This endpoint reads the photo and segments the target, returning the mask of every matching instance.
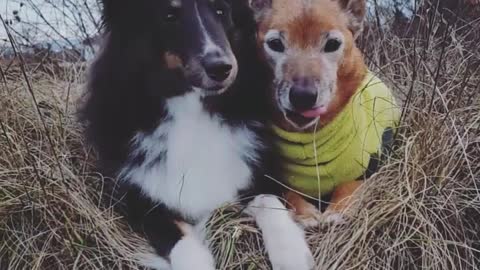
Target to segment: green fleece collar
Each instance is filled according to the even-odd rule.
[[[383,133],[390,128],[395,128],[399,121],[400,113],[392,93],[388,87],[376,77],[369,73],[364,80],[361,86],[344,109],[332,122],[313,133],[302,133],[288,132],[276,126],[272,127],[277,137],[276,143],[279,147],[285,162],[287,175],[286,180],[289,186],[305,194],[315,197],[332,192],[335,187],[342,183],[356,180],[364,174],[371,160],[371,156],[381,154]]]

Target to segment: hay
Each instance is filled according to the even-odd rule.
[[[473,49],[480,39],[472,40],[472,32],[461,30],[452,29],[446,36],[432,32],[427,36],[400,37],[388,31],[369,30],[362,40],[370,67],[391,85],[405,105],[402,127],[397,137],[398,146],[381,171],[372,177],[358,193],[356,205],[345,224],[318,228],[307,233],[320,269],[477,269],[480,265],[480,188],[480,94],[480,51]],[[46,64],[43,69],[25,67],[26,77],[18,65],[3,70],[0,90],[0,259],[0,269],[140,269],[135,260],[135,253],[148,250],[144,241],[133,234],[108,202],[108,192],[102,192],[113,181],[93,172],[93,155],[82,141],[80,128],[75,120],[75,102],[81,94],[84,74],[82,66],[63,67],[62,72],[45,72]],[[219,269],[269,269],[262,246],[261,235],[248,218],[231,209],[218,211],[212,219],[210,236]],[[469,22],[472,29],[480,29],[479,20]]]

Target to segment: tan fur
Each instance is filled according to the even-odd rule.
[[[273,0],[272,9],[259,25],[258,42],[262,45],[265,41],[264,36],[269,29],[277,29],[288,33],[290,45],[297,49],[303,50],[318,47],[318,42],[323,33],[333,30],[340,30],[345,35],[345,50],[343,60],[337,72],[337,93],[330,105],[326,116],[322,118],[321,125],[327,124],[342,110],[364,78],[367,70],[360,50],[356,47],[353,32],[349,29],[350,21],[357,20],[365,15],[365,2],[360,0],[341,0],[337,1],[331,0],[311,0],[307,8],[304,0]],[[308,76],[316,77],[321,73],[323,68],[319,63],[301,56],[287,64],[285,77],[290,78],[294,76],[292,71],[301,70]],[[347,7],[351,9],[347,11],[343,9]]]
[[[188,235],[192,233],[191,230],[191,225],[182,221],[174,221],[175,225],[177,226],[184,236]]]
[[[170,69],[174,69],[183,67],[183,63],[179,56],[170,52],[166,52],[164,55],[165,60],[167,68]]]
[[[352,202],[352,198],[354,193],[363,183],[362,181],[351,181],[353,182],[348,182],[341,185],[336,188],[332,195],[331,199],[330,204],[326,211],[338,212],[342,212],[346,209],[349,208]]]
[[[294,217],[296,221],[303,225],[305,227],[314,227],[318,222],[321,218],[321,214],[314,205],[307,202],[302,196],[297,193],[292,191],[288,191],[284,196],[287,202],[287,206],[295,213]]]

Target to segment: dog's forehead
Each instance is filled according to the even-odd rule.
[[[286,21],[290,18],[294,17],[299,15],[303,9],[305,0],[273,0],[272,5],[272,14],[273,14],[275,18],[273,19],[278,19],[282,18]]]
[[[336,1],[328,0],[273,0],[272,11],[264,26],[264,31],[268,31],[268,29],[276,29],[285,32],[292,44],[302,48],[316,46],[320,38],[330,31],[335,29],[340,31],[347,29],[347,21],[344,13]]]

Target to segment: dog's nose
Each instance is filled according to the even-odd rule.
[[[298,111],[303,111],[312,109],[316,105],[318,94],[315,85],[307,80],[294,80],[294,86],[290,90],[289,96],[290,102],[294,109]]]
[[[292,88],[289,95],[291,105],[293,106],[295,110],[302,111],[308,110],[314,108],[315,105],[317,100],[317,92],[299,90]]]
[[[204,68],[209,78],[217,82],[222,82],[226,80],[229,76],[232,70],[233,66],[222,58],[208,58],[208,57],[203,61]]]

